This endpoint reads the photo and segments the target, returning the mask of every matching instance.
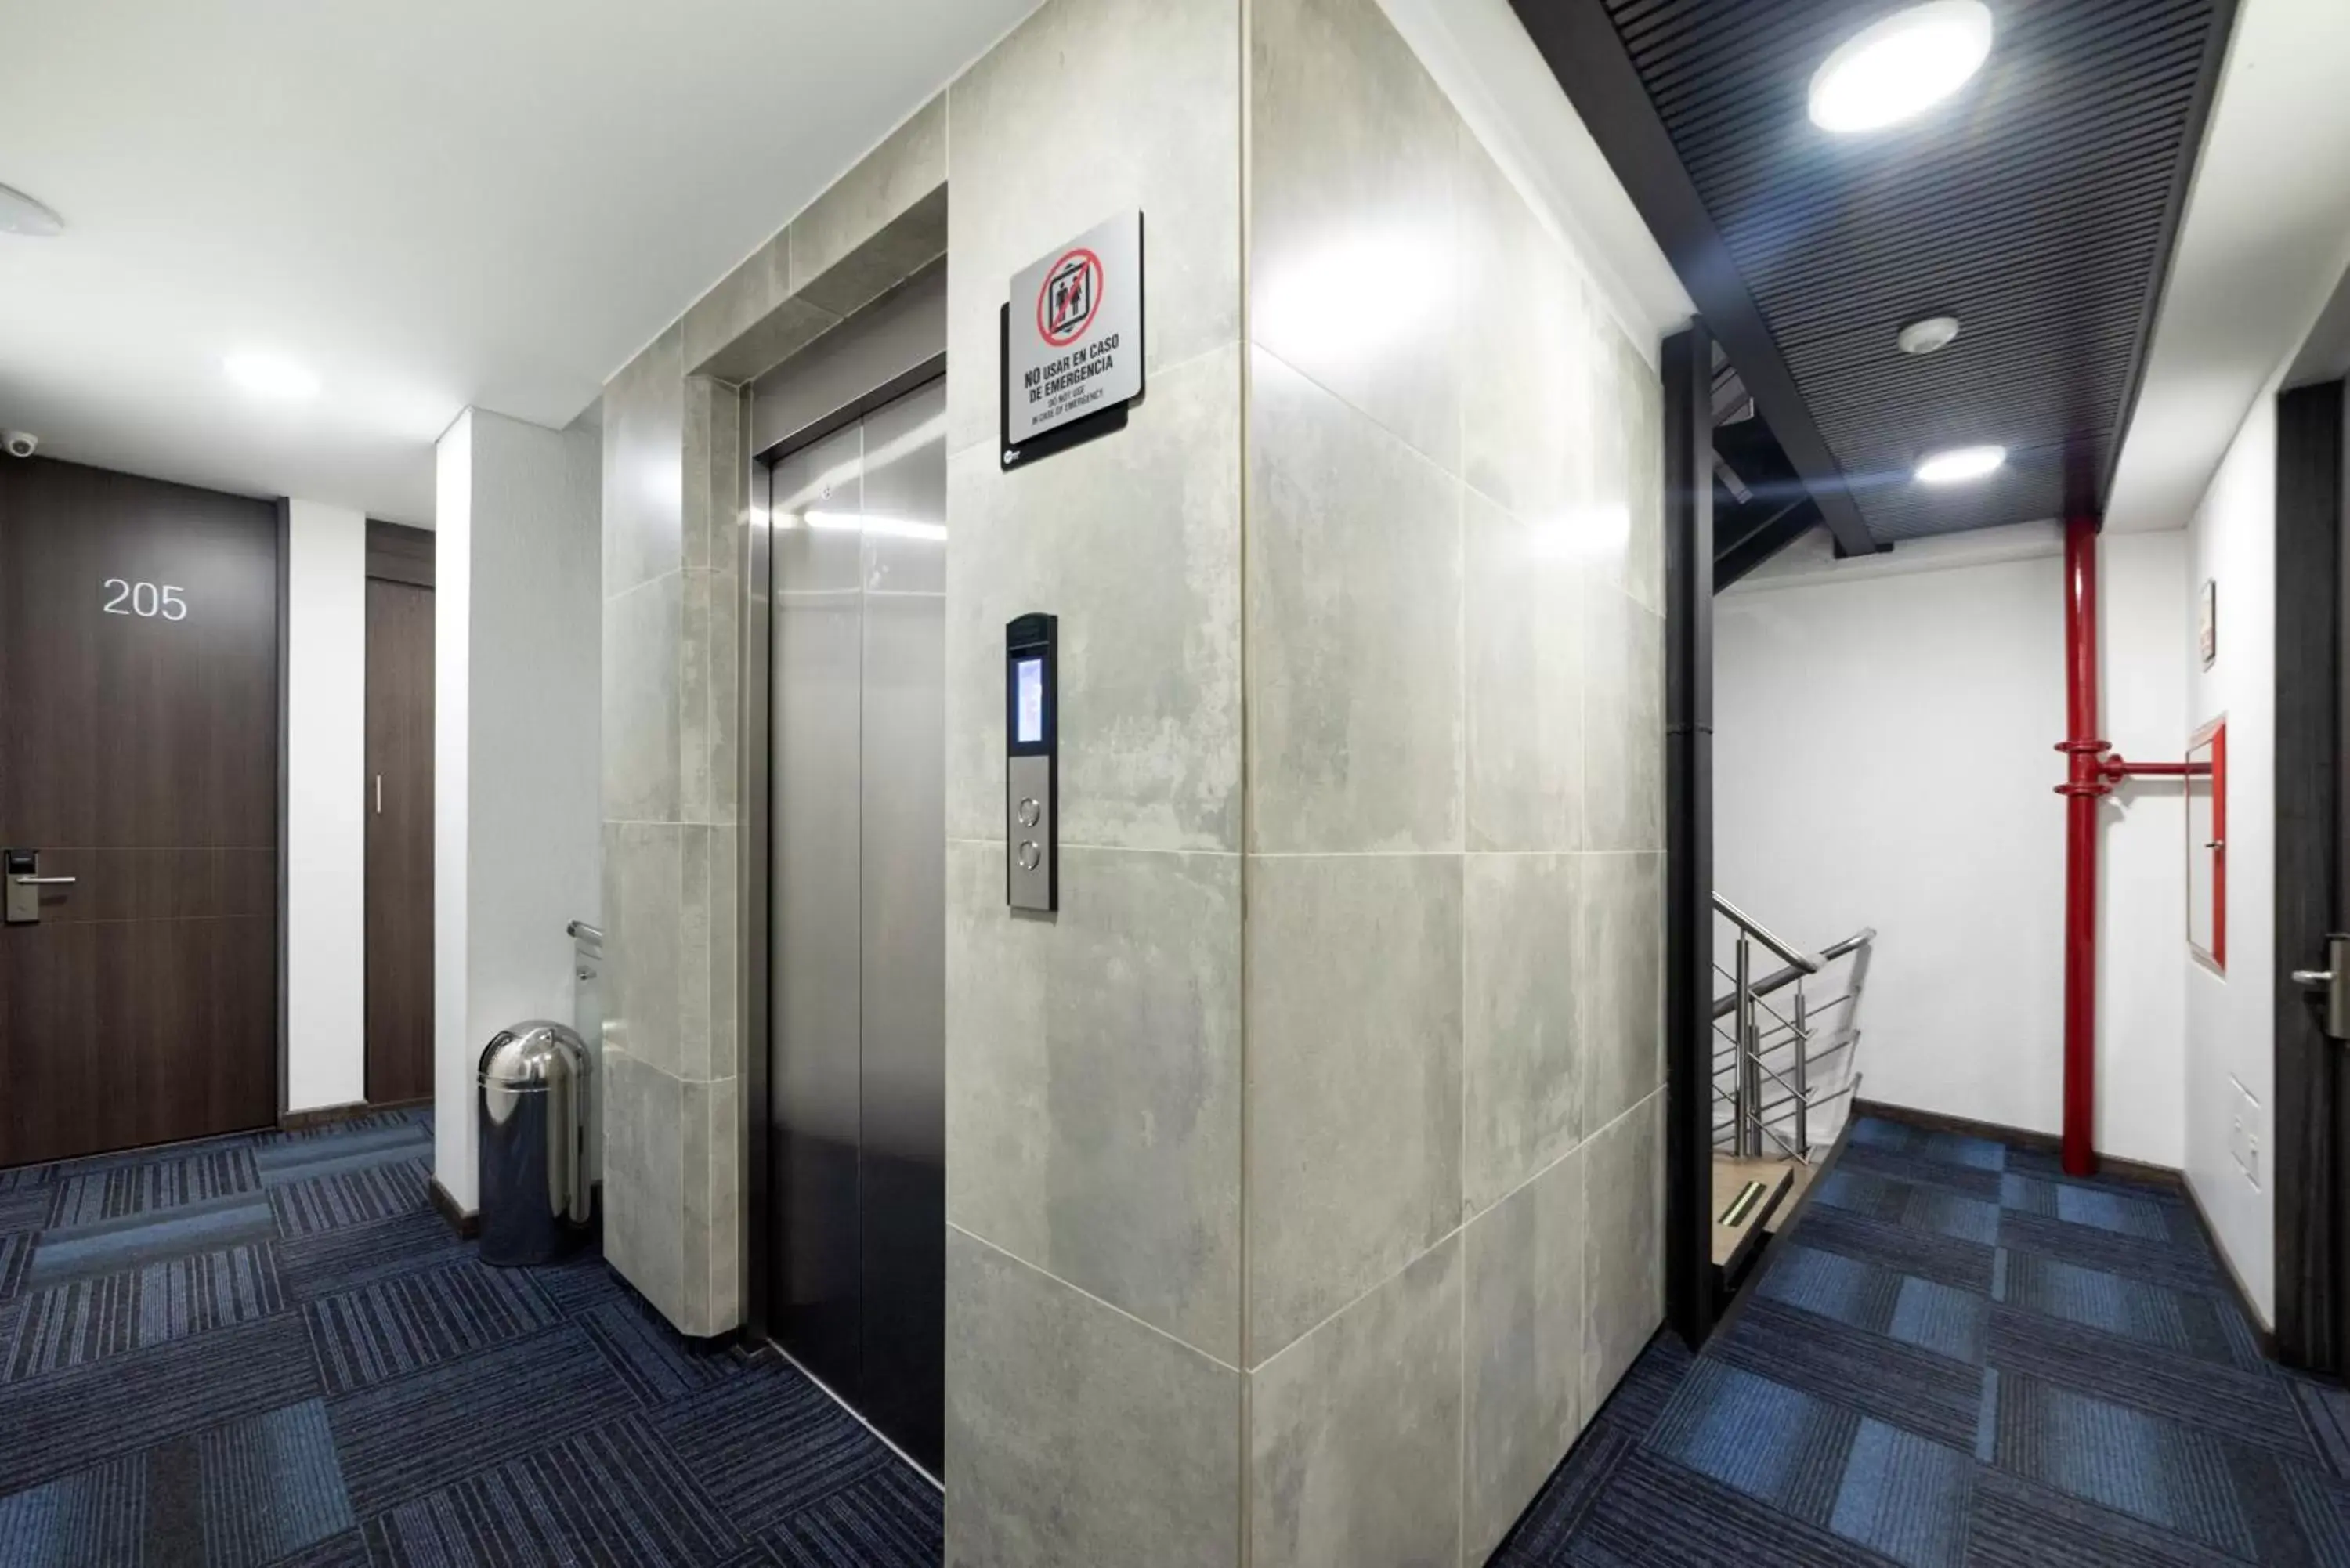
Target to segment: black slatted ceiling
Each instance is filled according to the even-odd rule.
[[[1901,0],[1605,0],[1609,18],[1874,535],[1880,542],[2064,514],[2069,493],[2099,506],[2157,296],[2215,18],[2213,0],[1991,0],[1998,35],[1986,67],[1960,95],[1915,122],[1873,133],[1835,137],[1811,125],[1805,109],[1810,76],[1835,46]],[[2009,469],[1981,484],[1929,490],[1908,477],[1923,452],[1982,441],[2008,446]],[[1905,322],[1938,313],[1962,319],[1959,342],[1929,358],[1902,356],[1893,340]]]

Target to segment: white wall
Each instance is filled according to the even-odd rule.
[[[2274,937],[2274,628],[2276,424],[2272,384],[2257,399],[2190,524],[2189,578],[2180,587],[2176,620],[2182,649],[2197,639],[2197,594],[2206,578],[2217,583],[2218,657],[2212,670],[2189,659],[2189,721],[2197,726],[2224,715],[2228,722],[2227,974],[2190,964],[2186,979],[2186,1173],[2234,1271],[2264,1321],[2273,1323],[2273,1205],[2267,1181],[2273,1078],[2272,984],[2278,963]]]
[[[434,1030],[435,1178],[454,1200],[468,1211],[478,1206],[472,1067],[466,1044],[473,1027],[468,1012],[466,866],[471,726],[470,691],[473,447],[477,413],[463,410],[436,444],[434,716]]]
[[[295,499],[288,504],[286,929],[287,1017],[286,1109],[296,1111],[350,1104],[364,1098],[365,823],[362,794],[365,757],[366,521],[357,511]]]
[[[2061,539],[2054,526],[2036,525],[1946,541],[1848,566],[1786,569],[1726,593],[1716,604],[1716,887],[1794,941],[1819,946],[1868,925],[1879,931],[1859,1019],[1864,1096],[2040,1132],[2061,1128],[2064,820],[2057,743],[2065,731]],[[2180,1162],[2178,999],[2183,959],[2182,809],[2175,785],[2133,784],[2105,813],[2106,940],[2102,948],[2098,1143],[2106,1153],[2173,1166]],[[2105,541],[2102,557],[2108,735],[2129,755],[2183,755],[2182,657],[2172,636],[2184,549],[2176,535]]]
[[[480,1047],[501,1027],[535,1018],[572,1021],[575,986],[569,920],[600,920],[600,454],[592,427],[556,432],[482,410],[469,409],[439,441],[436,583],[435,1031],[436,1177],[462,1208],[477,1207],[473,1080]]]
[[[2175,781],[2129,781],[2102,805],[2096,1142],[2102,1151],[2178,1169],[2186,1160],[2183,988],[2191,961],[2185,942],[2187,884],[2185,788]],[[2162,533],[2105,535],[2099,545],[2103,734],[2125,758],[2142,761],[2183,761],[2192,728],[2185,704],[2189,646],[2178,634],[2178,607],[2186,590],[2188,540],[2183,529]],[[2050,785],[2061,775],[2063,758],[2049,750]],[[2061,568],[2049,591],[2061,596]],[[2061,683],[2060,669],[2046,678]]]

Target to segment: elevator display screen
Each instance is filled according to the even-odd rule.
[[[1044,740],[1044,661],[1041,657],[1015,660],[1015,722],[1014,743],[1024,745],[1041,744]]]

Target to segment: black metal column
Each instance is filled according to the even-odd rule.
[[[1713,551],[1711,428],[1712,343],[1703,323],[1694,323],[1662,344],[1665,473],[1667,695],[1666,699],[1667,925],[1666,1036],[1668,1076],[1666,1285],[1668,1324],[1694,1349],[1711,1334],[1715,1310],[1711,1229],[1712,919],[1712,659]]]
[[[2350,856],[2343,789],[2350,723],[2345,723],[2342,639],[2350,559],[2345,559],[2345,384],[2337,380],[2283,392],[2277,399],[2275,675],[2274,974],[2246,981],[2273,986],[2275,1005],[2273,1148],[2276,1349],[2286,1365],[2339,1376],[2350,1359],[2350,1253],[2344,1157],[2350,1119],[2339,1046],[2320,1027],[2322,994],[2293,983],[2289,971],[2324,967],[2326,937],[2350,912],[2344,863]]]

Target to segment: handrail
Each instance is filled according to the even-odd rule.
[[[1820,973],[1826,964],[1874,941],[1875,929],[1867,927],[1816,954],[1803,952],[1717,893],[1712,896],[1713,909],[1738,928],[1730,968],[1712,966],[1732,983],[1729,997],[1715,1000],[1708,1027],[1729,1037],[1729,1090],[1712,1081],[1713,1092],[1729,1104],[1731,1147],[1742,1157],[1761,1157],[1766,1140],[1803,1161],[1811,1158],[1810,1114],[1816,1104],[1809,1082],[1814,1026],[1803,981]],[[1857,1000],[1866,957],[1856,964],[1841,1004],[1846,1007],[1847,1027],[1839,1044],[1856,1044],[1858,1033],[1849,1027],[1850,1004]],[[1752,950],[1757,943],[1783,961],[1785,967],[1758,981],[1753,978]],[[1793,988],[1792,1018],[1783,1013],[1765,998],[1787,986]],[[1793,1107],[1793,1143],[1771,1125],[1774,1117]],[[1791,1049],[1784,1073],[1764,1061],[1765,1054]],[[1722,1053],[1716,1051],[1710,1080],[1723,1075]],[[1766,1084],[1786,1092],[1775,1100],[1767,1099]]]
[[[1730,900],[1716,891],[1711,897],[1714,909],[1760,941],[1766,948],[1806,974],[1816,972],[1822,961],[1819,958],[1803,953],[1747,915]]]
[[[1791,964],[1750,985],[1751,993],[1758,998],[1769,995],[1835,961],[1874,940],[1877,934],[1875,928],[1866,929],[1822,950],[1808,970]],[[1715,1002],[1713,1016],[1717,1019],[1726,1016],[1736,1009],[1735,992]],[[1768,947],[1775,940],[1755,927],[1746,928]]]

